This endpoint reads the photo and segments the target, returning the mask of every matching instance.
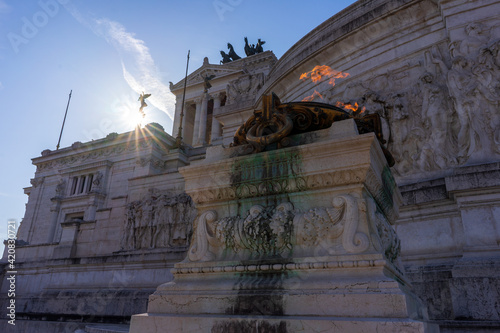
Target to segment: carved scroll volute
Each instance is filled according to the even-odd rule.
[[[209,250],[210,243],[216,242],[214,234],[213,235],[209,224],[213,222],[217,219],[217,213],[212,210],[203,213],[196,219],[195,224],[195,230],[193,236],[193,240],[190,248],[188,252],[188,260],[192,262],[202,261],[210,261],[215,259],[215,255]]]
[[[357,199],[348,195],[342,195],[334,198],[332,203],[334,208],[340,208],[345,205],[343,220],[344,220],[344,231],[342,239],[342,244],[345,250],[349,253],[360,253],[366,251],[369,247],[370,243],[367,235],[361,232],[358,232],[359,219],[360,217],[359,210],[364,208],[364,204],[358,204]]]

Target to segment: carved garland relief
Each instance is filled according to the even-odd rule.
[[[364,221],[366,208],[363,200],[358,199],[350,195],[336,196],[332,201],[332,207],[316,207],[303,212],[296,210],[290,202],[284,202],[275,207],[252,206],[245,216],[233,216],[219,218],[216,211],[210,210],[204,212],[196,219],[193,240],[185,262],[203,262],[217,260],[242,260],[272,258],[286,258],[304,256],[320,256],[363,253],[370,248],[370,240],[367,234],[358,230],[360,221]]]

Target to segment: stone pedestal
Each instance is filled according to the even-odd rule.
[[[230,157],[236,150],[217,148],[207,150],[207,159],[202,163],[182,168],[186,191],[192,198],[198,208],[198,216],[194,223],[194,232],[187,258],[173,268],[174,280],[160,286],[149,299],[148,313],[132,317],[131,332],[373,332],[435,332],[438,328],[425,323],[426,313],[418,299],[412,295],[399,263],[400,244],[392,225],[398,214],[400,195],[376,138],[372,133],[358,135],[353,120],[336,123],[329,129],[291,137],[291,147],[238,157]]]

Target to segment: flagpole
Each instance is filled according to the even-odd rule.
[[[67,114],[71,98],[72,93],[72,89],[69,94],[68,102],[67,105],[63,121],[59,138],[56,148],[56,150],[58,150],[60,146],[60,143],[64,127]]]
[[[176,142],[175,146],[178,148],[182,148],[182,126],[184,114],[184,109],[185,99],[186,89],[187,83],[188,69],[190,54],[190,50],[188,50],[187,59],[186,71],[184,83],[183,95],[181,108],[180,119],[179,125],[178,134],[176,138]]]

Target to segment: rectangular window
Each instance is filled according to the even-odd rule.
[[[80,178],[79,189],[78,193],[80,193],[80,194],[84,192],[85,186],[86,176],[81,176]]]
[[[89,193],[91,191],[92,187],[93,178],[93,174],[91,174],[87,177],[87,181],[86,192]]]
[[[84,213],[82,212],[78,213],[74,213],[68,214],[65,216],[65,222],[83,221],[84,215]]]
[[[70,195],[76,195],[89,193],[92,191],[93,183],[95,176],[94,174],[90,174],[86,175],[74,176],[71,181]]]
[[[78,181],[78,177],[73,177],[72,182],[71,188],[70,195],[72,195],[76,194],[76,192]]]

